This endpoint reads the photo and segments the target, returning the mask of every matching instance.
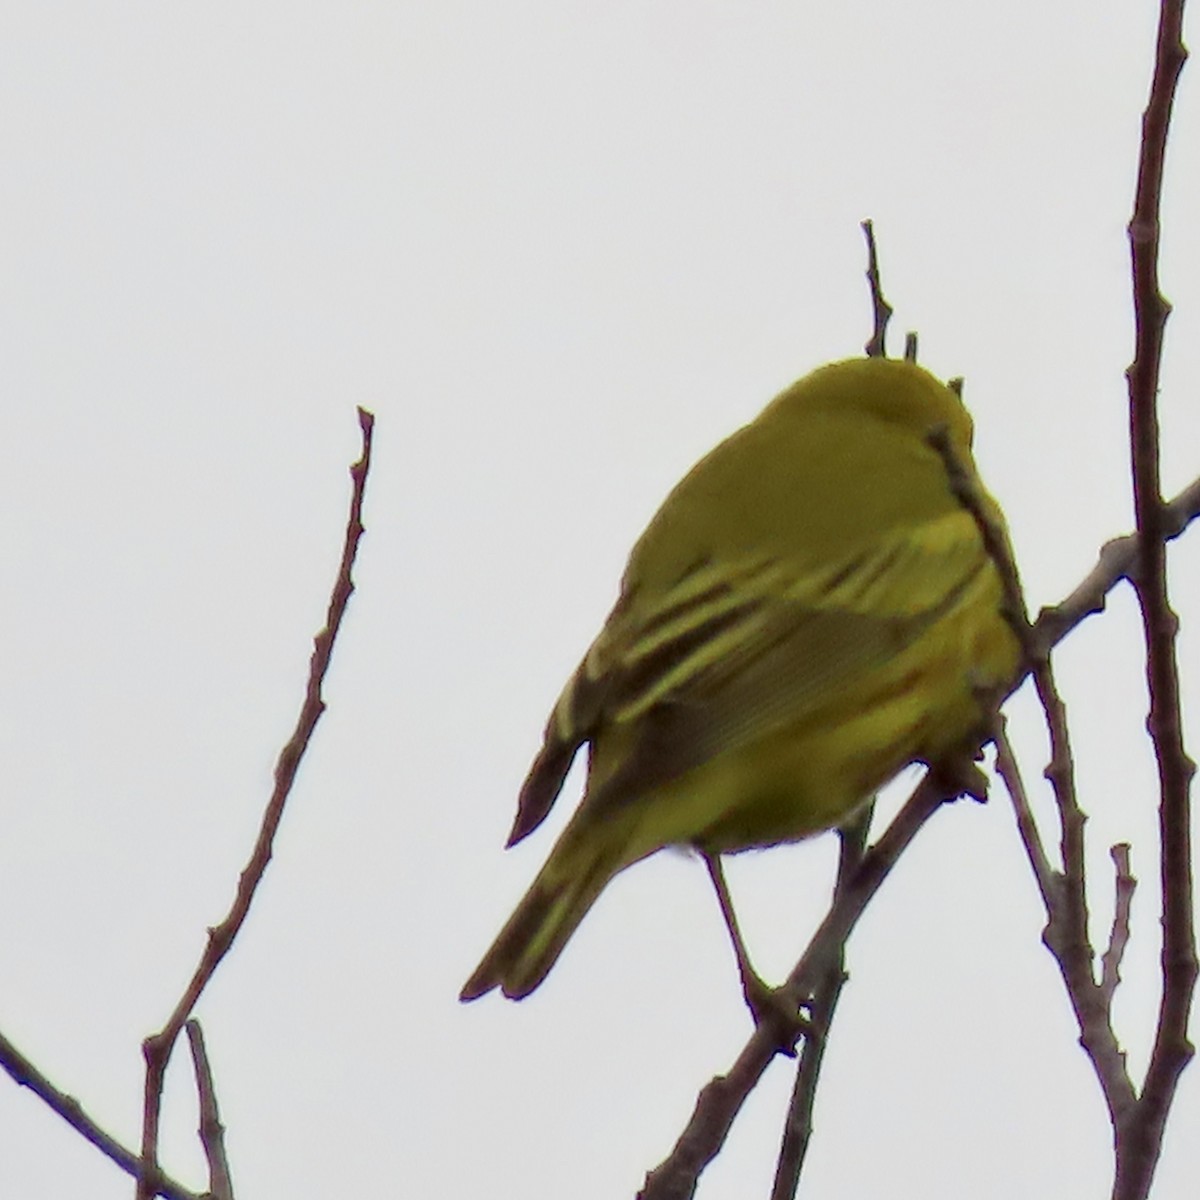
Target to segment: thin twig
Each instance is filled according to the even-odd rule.
[[[878,262],[877,251],[872,221],[868,219],[861,222],[860,226],[866,239],[868,258],[867,278],[872,302],[872,335],[864,349],[868,357],[886,357],[886,342],[887,328],[894,310],[883,295]]]
[[[1087,617],[1104,611],[1107,595],[1120,580],[1133,581],[1138,572],[1139,542],[1138,535],[1132,533],[1110,540],[1101,548],[1096,565],[1072,592],[1059,604],[1042,609],[1033,627],[1040,654],[1059,641]],[[1176,538],[1200,515],[1200,476],[1162,507],[1162,535],[1167,541]]]
[[[1043,939],[1057,961],[1079,1024],[1081,1043],[1092,1061],[1111,1111],[1127,1111],[1135,1098],[1111,1020],[1110,1009],[1094,980],[1095,953],[1088,935],[1085,866],[1084,815],[1077,802],[1075,776],[1064,703],[1058,691],[1048,650],[1041,651],[1030,627],[1020,579],[1001,515],[974,475],[959,458],[945,427],[932,431],[929,440],[942,455],[952,487],[961,504],[971,512],[1003,585],[1005,612],[1019,640],[1047,720],[1052,755],[1046,773],[1056,797],[1060,821],[1061,872],[1053,872],[1035,826],[1013,751],[999,727],[998,756],[1003,776],[1010,789],[1020,832],[1048,914]]]
[[[996,725],[993,731],[993,740],[996,747],[996,769],[1010,797],[1014,810],[1019,834],[1047,913],[1056,901],[1061,883],[1060,875],[1051,864],[1035,820],[1021,773],[1007,731],[1007,721],[1003,714],[997,713]]]
[[[1155,1040],[1138,1104],[1114,1123],[1116,1138],[1115,1200],[1142,1200],[1149,1192],[1161,1150],[1166,1121],[1182,1071],[1195,1053],[1186,1035],[1198,969],[1193,911],[1190,784],[1196,770],[1184,747],[1181,725],[1176,637],[1179,622],[1169,604],[1166,576],[1166,523],[1161,494],[1157,396],[1165,327],[1170,309],[1160,290],[1158,276],[1161,198],[1168,135],[1176,87],[1187,53],[1182,41],[1183,0],[1162,0],[1156,43],[1155,68],[1143,121],[1135,201],[1129,227],[1135,324],[1135,355],[1128,372],[1131,462],[1140,559],[1134,582],[1143,622],[1150,707],[1147,726],[1155,752],[1159,781],[1160,881],[1162,903],[1161,999]]]
[[[1050,783],[1059,814],[1061,870],[1053,896],[1054,902],[1047,907],[1048,922],[1043,939],[1058,961],[1079,1020],[1082,1045],[1096,1063],[1111,1062],[1115,1041],[1106,1009],[1101,1015],[1093,1004],[1095,951],[1090,940],[1086,897],[1085,816],[1078,802],[1073,752],[1071,748],[1065,708],[1048,651],[1036,661],[1032,674],[1037,695],[1046,717],[1051,757],[1043,773]],[[1110,1075],[1113,1103],[1127,1104],[1133,1094],[1116,1087],[1115,1077]]]
[[[929,439],[942,455],[954,493],[975,519],[980,535],[1002,581],[1005,614],[1021,645],[1026,668],[1031,674],[1046,718],[1052,756],[1044,774],[1051,784],[1059,813],[1061,872],[1052,870],[1033,820],[1014,755],[1005,738],[1000,745],[1000,767],[1010,787],[1020,833],[1045,904],[1048,919],[1043,938],[1058,962],[1080,1025],[1081,1043],[1093,1061],[1111,1105],[1125,1108],[1132,1100],[1132,1092],[1106,1006],[1098,1001],[1093,974],[1095,953],[1089,939],[1086,902],[1085,817],[1079,805],[1065,706],[1055,680],[1048,638],[1030,625],[1016,562],[999,510],[958,456],[945,428],[933,430]]]
[[[1021,839],[1042,898],[1047,918],[1043,939],[1056,961],[1076,1017],[1081,1045],[1090,1058],[1110,1111],[1127,1111],[1135,1101],[1135,1092],[1127,1070],[1126,1059],[1112,1026],[1110,998],[1095,981],[1093,976],[1094,952],[1084,930],[1083,941],[1071,940],[1075,909],[1080,896],[1075,883],[1082,875],[1081,864],[1068,862],[1064,873],[1053,868],[1034,820],[1025,785],[1002,718],[998,718],[994,736],[997,752],[997,770],[1009,794]]]
[[[1121,980],[1121,965],[1130,935],[1132,901],[1136,890],[1137,882],[1131,871],[1131,847],[1129,843],[1117,843],[1110,848],[1110,856],[1113,862],[1115,891],[1113,918],[1107,947],[1102,957],[1102,968],[1100,989],[1109,1005]]]
[[[785,1122],[770,1200],[794,1200],[812,1133],[815,1098],[829,1033],[841,994],[848,977],[845,968],[845,942],[836,947],[830,965],[814,991],[810,1012],[815,1035],[806,1037],[800,1050],[796,1076]],[[834,891],[835,898],[847,887],[862,864],[874,808],[873,800],[839,830],[840,844],[839,862]]]
[[[27,1087],[68,1124],[122,1170],[136,1180],[142,1174],[142,1163],[136,1154],[99,1126],[74,1097],[62,1092],[4,1035],[0,1033],[0,1064],[19,1086]],[[170,1177],[158,1172],[158,1194],[168,1200],[205,1200]]]
[[[1017,567],[999,510],[958,456],[945,428],[933,430],[929,439],[942,455],[955,496],[973,514],[983,542],[1002,580],[1005,613],[1018,638],[1047,720],[1052,755],[1045,774],[1052,786],[1059,812],[1061,872],[1053,871],[1035,826],[1012,748],[999,728],[998,755],[1000,768],[1012,795],[1020,833],[1048,914],[1044,939],[1057,961],[1077,1017],[1082,1045],[1093,1063],[1112,1111],[1125,1111],[1133,1101],[1133,1092],[1107,1006],[1093,979],[1095,953],[1088,935],[1085,865],[1084,816],[1077,799],[1074,766],[1064,704],[1056,684],[1048,648],[1042,650],[1030,626]]]
[[[185,1028],[193,1061],[199,1104],[199,1122],[198,1133],[209,1169],[209,1194],[213,1200],[234,1200],[230,1168],[224,1143],[225,1128],[221,1121],[211,1067],[200,1022],[193,1018],[186,1022]]]
[[[321,691],[340,625],[354,589],[351,572],[363,528],[362,507],[370,461],[373,415],[360,408],[358,414],[362,438],[362,456],[351,468],[353,491],[341,561],[327,612],[326,625],[315,638],[306,693],[294,733],[281,752],[275,770],[275,787],[267,806],[251,857],[240,876],[234,901],[223,922],[209,930],[207,943],[197,968],[163,1029],[145,1040],[142,1047],[146,1065],[143,1112],[142,1165],[136,1200],[150,1200],[162,1187],[157,1165],[158,1130],[164,1074],[174,1043],[206,985],[229,950],[250,909],[257,888],[271,858],[274,839],[297,771],[325,706]]]
[[[927,441],[940,455],[953,495],[974,520],[985,550],[999,574],[1004,598],[1004,614],[1020,643],[1025,659],[1032,664],[1035,660],[1035,650],[1018,570],[1002,515],[994,500],[984,490],[975,471],[970,470],[959,454],[945,425],[939,425],[928,432]]]
[[[769,1030],[757,1029],[727,1074],[713,1078],[699,1093],[695,1109],[670,1155],[647,1175],[639,1200],[686,1200],[693,1195],[700,1174],[719,1151],[738,1111],[780,1047]],[[868,850],[848,886],[838,896],[781,990],[783,998],[798,1004],[812,994],[869,903],[903,851],[945,799],[944,791],[928,775],[918,786],[879,840]]]

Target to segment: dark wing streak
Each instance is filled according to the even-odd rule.
[[[705,621],[702,610],[728,595],[732,585],[728,579],[657,612],[638,630],[621,629],[621,620],[628,608],[628,597],[622,597],[596,643],[577,668],[550,716],[543,737],[543,745],[530,768],[518,798],[517,811],[505,847],[512,847],[535,830],[546,819],[556,800],[580,745],[591,738],[601,720],[638,701],[649,687],[724,632],[752,620],[754,612],[763,608],[764,602],[757,597],[735,608],[721,609]],[[644,630],[657,635],[672,623],[680,625],[680,633],[641,655],[617,659],[617,663],[604,670],[604,660],[624,635],[636,635],[635,649]],[[735,665],[741,658],[731,653],[728,665]],[[597,659],[601,666],[600,674],[591,673]],[[696,622],[689,622],[689,614],[696,614]]]
[[[589,808],[618,804],[681,775],[722,752],[763,736],[785,722],[796,722],[829,699],[842,679],[856,679],[885,663],[956,606],[988,564],[982,556],[927,608],[910,614],[880,617],[839,608],[823,609],[799,602],[785,602],[747,651],[697,674],[684,688],[650,708],[636,722],[636,743],[618,769],[588,799]],[[871,562],[863,579],[869,583],[879,574]]]

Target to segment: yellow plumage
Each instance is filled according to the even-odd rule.
[[[973,472],[971,420],[957,395],[913,363],[859,358],[821,368],[783,392],[755,419],[703,458],[673,490],[632,551],[616,605],[556,704],[520,797],[511,846],[544,820],[580,745],[590,745],[586,794],[536,879],[462,991],[466,1001],[497,987],[516,999],[536,989],[602,888],[617,872],[666,845],[693,846],[711,855],[800,839],[841,823],[906,764],[935,761],[981,730],[981,693],[1010,682],[1019,661],[1018,643],[1002,612],[1002,587],[972,515],[954,497],[943,459],[927,438],[942,426],[964,467]]]

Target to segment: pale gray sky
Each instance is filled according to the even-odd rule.
[[[516,791],[558,688],[610,606],[627,549],[674,480],[703,452],[813,365],[858,352],[870,329],[859,219],[874,217],[899,340],[916,327],[926,366],[966,377],[983,471],[1008,511],[1033,606],[1060,599],[1130,519],[1123,377],[1132,331],[1125,238],[1155,5],[1018,0],[1005,5],[759,2],[30,3],[8,0],[0,49],[0,371],[4,394],[0,479],[7,642],[0,714],[5,832],[0,842],[0,1028],[130,1144],[140,1127],[141,1039],[164,1021],[236,883],[294,715],[340,547],[359,403],[377,413],[377,450],[355,594],[328,689],[329,703],[250,924],[201,1005],[241,1197],[426,1196],[599,1200],[630,1195],[671,1146],[702,1082],[729,1065],[750,1029],[704,870],[664,854],[616,880],[533,999],[458,1006],[456,991],[546,853],[553,831],[503,854]],[[954,805],[923,834],[850,943],[850,983],[829,1052],[805,1192],[827,1200],[1106,1195],[1110,1133],[1041,932],[1038,903],[1001,793],[988,806]],[[1123,591],[1060,654],[1093,849],[1097,930],[1108,927],[1107,844],[1131,837],[1142,890],[1118,1015],[1134,1067],[1144,1064],[1157,997],[1152,803],[1136,620]],[[1200,250],[1196,229],[1200,111],[1194,66],[1183,77],[1168,176],[1163,284],[1173,302],[1162,399],[1165,486],[1173,492],[1200,471]],[[129,1197],[128,1182],[27,1093],[0,1079],[0,1195],[18,1200]],[[829,838],[736,860],[730,874],[752,947],[768,975],[785,972],[823,909],[837,848]],[[774,1067],[701,1186],[701,1200],[766,1196],[790,1074]],[[1188,1195],[1199,1172],[1200,1068],[1184,1077],[1156,1196]],[[188,1067],[177,1057],[166,1113],[165,1166],[201,1187]],[[1198,661],[1200,533],[1171,552],[1186,663]],[[1013,706],[1030,780],[1045,761],[1029,704]],[[1187,681],[1192,752],[1200,741],[1195,671]]]

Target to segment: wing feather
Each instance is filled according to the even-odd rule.
[[[579,670],[590,682],[589,726],[603,738],[606,728],[625,725],[622,762],[589,793],[588,805],[617,803],[678,776],[721,753],[741,747],[784,725],[801,721],[913,643],[956,606],[991,565],[970,514],[958,509],[919,525],[893,529],[863,551],[810,573],[789,573],[786,564],[761,558],[705,565],[668,590],[657,607],[641,614],[635,601],[606,628]]]

